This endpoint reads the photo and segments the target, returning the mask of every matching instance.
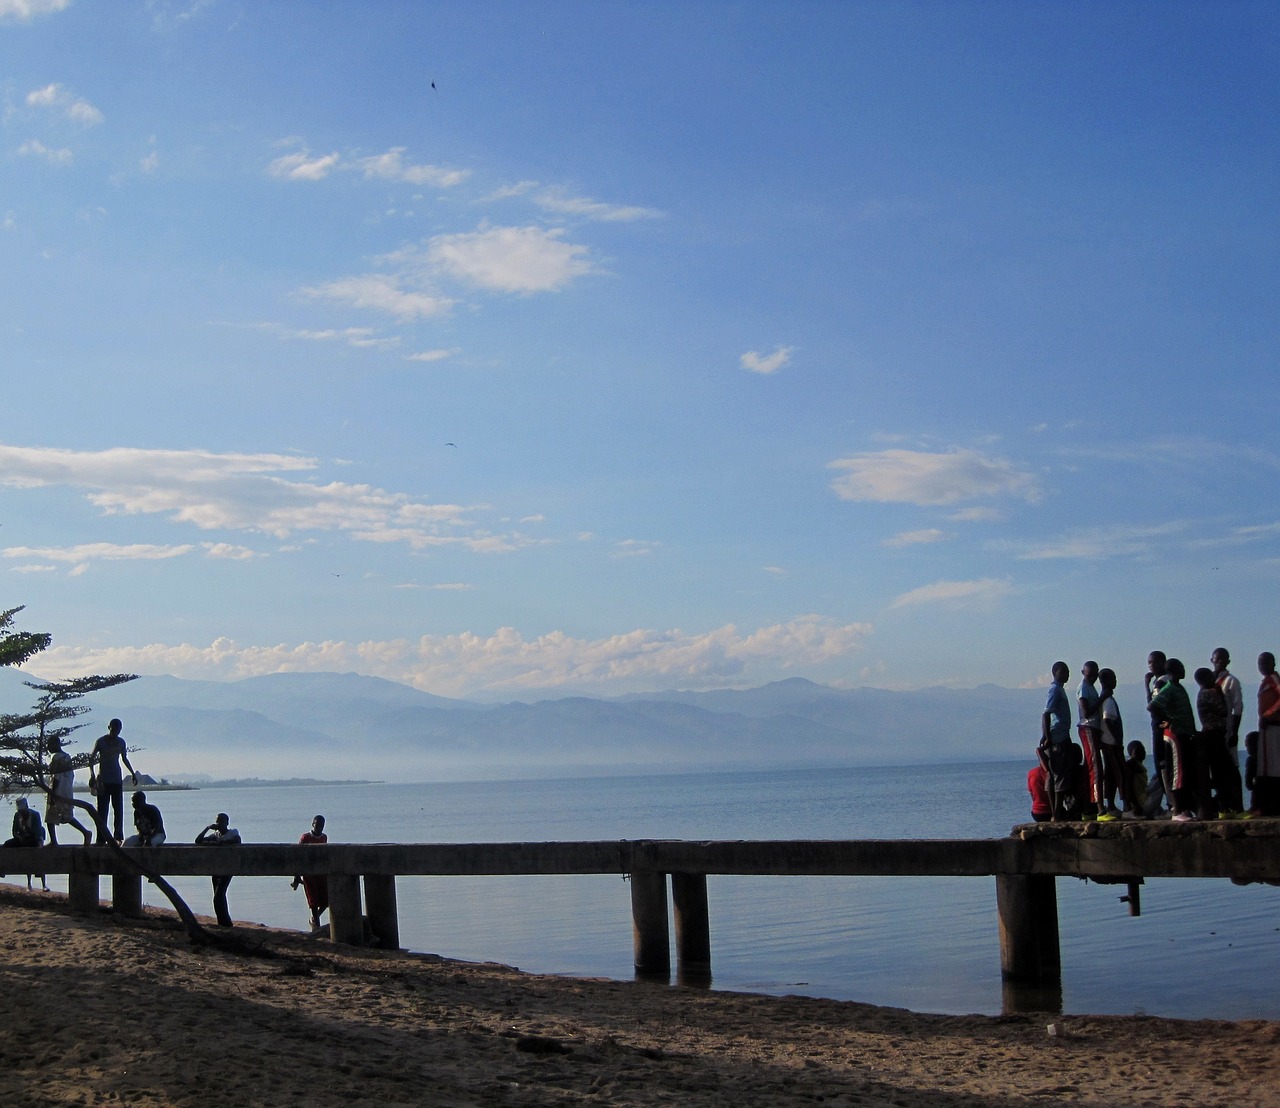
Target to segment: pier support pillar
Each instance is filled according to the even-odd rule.
[[[710,932],[706,874],[671,873],[671,881],[678,979],[683,984],[709,984],[711,975]]]
[[[396,950],[400,949],[395,879],[394,875],[382,875],[368,874],[363,877],[365,905],[370,926],[380,949]]]
[[[649,871],[631,873],[631,894],[633,925],[634,961],[636,971],[641,974],[670,974],[670,937],[668,921],[667,880],[665,873]]]
[[[74,911],[86,913],[96,912],[99,907],[99,875],[95,873],[71,872],[68,876],[68,903]]]
[[[1061,967],[1055,878],[1051,875],[999,874],[996,878],[1002,973],[1008,979],[1039,982],[1060,981]]]
[[[360,881],[358,876],[350,874],[330,874],[328,878],[330,925],[330,936],[333,942],[358,946],[364,946],[364,929],[361,908]]]
[[[113,909],[116,914],[125,918],[141,918],[143,914],[142,889],[142,879],[139,874],[112,874],[112,895]]]

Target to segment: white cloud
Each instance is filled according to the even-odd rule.
[[[1010,579],[983,578],[969,581],[940,581],[908,591],[896,597],[889,607],[897,608],[936,604],[944,604],[952,607],[989,606],[1001,600],[1012,592],[1013,586]]]
[[[70,120],[84,126],[95,126],[102,123],[104,118],[102,112],[84,99],[76,96],[60,84],[53,83],[31,92],[26,96],[26,103],[28,107],[46,108],[60,113]]]
[[[772,354],[766,356],[752,350],[741,355],[740,363],[743,368],[755,373],[766,375],[772,374],[789,363],[795,347],[779,345]]]
[[[952,522],[963,523],[986,522],[1000,522],[1005,518],[1004,513],[997,509],[979,506],[975,506],[958,510],[948,514],[946,518]]]
[[[51,562],[72,565],[71,574],[77,576],[85,572],[91,561],[150,561],[171,559],[191,553],[194,547],[190,545],[166,546],[147,544],[122,545],[107,543],[91,543],[62,548],[56,547],[33,548],[29,547],[13,547],[0,549],[0,557],[36,564],[33,568],[40,570],[51,568],[39,563]]]
[[[67,148],[51,148],[46,146],[38,140],[32,139],[24,142],[19,146],[17,152],[20,156],[39,157],[57,165],[70,165],[74,159],[73,152]]]
[[[841,499],[856,501],[902,502],[925,506],[947,505],[965,500],[997,496],[1013,496],[1035,503],[1040,495],[1035,479],[1029,474],[1018,470],[1008,461],[971,450],[955,450],[945,453],[893,449],[874,453],[861,453],[829,463],[829,468],[846,470],[847,474],[834,480],[831,487]]]
[[[587,247],[562,241],[563,230],[528,227],[483,227],[475,232],[436,236],[427,243],[426,261],[433,270],[480,288],[496,291],[527,294],[560,290],[575,278],[593,272]]]
[[[901,547],[913,545],[929,544],[941,541],[947,537],[945,533],[937,528],[902,532],[884,541],[884,545],[892,547]]]
[[[0,0],[0,21],[9,20],[27,22],[36,17],[59,13],[70,5],[70,0]]]
[[[243,561],[265,556],[247,547],[222,542],[216,543],[206,542],[201,544],[207,557],[214,559]]]
[[[480,553],[509,552],[538,542],[517,532],[496,533],[476,524],[471,517],[485,508],[430,503],[368,485],[332,481],[326,484],[290,479],[285,475],[313,472],[320,466],[316,459],[273,454],[217,454],[200,451],[171,451],[122,448],[91,452],[0,445],[0,484],[18,488],[65,487],[82,489],[90,502],[109,515],[158,514],[205,531],[219,529],[264,533],[283,538],[299,531],[342,532],[359,541],[406,544],[417,551],[448,545]]]
[[[308,151],[300,151],[278,157],[269,164],[267,171],[269,175],[280,179],[314,181],[324,179],[339,162],[340,156],[337,152],[313,158]]]
[[[714,686],[730,681],[745,683],[780,669],[805,669],[862,651],[873,629],[866,623],[839,624],[812,614],[744,634],[731,624],[701,634],[640,629],[600,639],[578,639],[557,630],[529,640],[509,626],[484,637],[470,632],[401,640],[353,642],[337,641],[251,646],[220,638],[208,646],[156,644],[102,649],[55,645],[40,655],[40,674],[51,678],[88,672],[130,672],[198,678],[234,679],[270,673],[353,671],[399,681],[442,695],[463,696],[484,690],[517,693],[524,689],[590,688],[603,693],[614,687],[662,686],[677,682],[683,687]]]
[[[456,356],[459,352],[457,348],[449,349],[440,348],[416,353],[405,356],[405,360],[429,363],[440,361]]]
[[[456,302],[424,291],[403,288],[399,277],[381,274],[369,274],[335,281],[301,290],[303,294],[313,298],[334,300],[358,308],[372,310],[391,315],[405,322],[421,318],[433,318],[447,314]]]
[[[1153,555],[1159,552],[1166,539],[1185,530],[1186,524],[1177,520],[1163,524],[1148,526],[1126,526],[1079,529],[1059,538],[1034,545],[1003,543],[998,548],[1012,552],[1019,558],[1025,560],[1080,559],[1085,560],[1102,560],[1115,557]]]
[[[396,147],[383,154],[355,160],[349,168],[361,171],[367,179],[382,179],[398,181],[416,185],[431,185],[441,187],[451,187],[460,184],[470,176],[469,170],[450,170],[426,164],[413,165],[403,162],[404,147]]]
[[[613,205],[586,198],[572,197],[557,189],[547,189],[533,198],[533,202],[544,210],[560,214],[578,216],[594,221],[607,222],[629,222],[646,219],[662,218],[664,213],[655,209],[636,206]]]

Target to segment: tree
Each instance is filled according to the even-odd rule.
[[[60,743],[82,725],[71,722],[91,709],[77,702],[85,696],[136,679],[134,674],[89,675],[60,681],[29,680],[23,683],[38,695],[31,712],[0,715],[0,794],[8,795],[14,792],[42,792],[48,797],[53,793],[49,767],[49,739],[56,738]],[[171,884],[159,874],[123,850],[109,834],[94,805],[72,797],[72,805],[87,812],[98,832],[98,840],[128,869],[148,879],[158,887],[176,911],[193,941],[208,942],[212,938]],[[0,666],[21,665],[47,648],[52,640],[50,634],[14,631],[14,617],[24,609],[18,607],[0,612]],[[78,770],[89,766],[89,753],[70,755],[72,767]]]

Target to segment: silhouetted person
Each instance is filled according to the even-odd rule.
[[[1196,740],[1195,719],[1188,694],[1180,682],[1185,676],[1185,668],[1179,659],[1171,658],[1166,661],[1164,682],[1153,694],[1148,710],[1161,725],[1168,761],[1168,785],[1171,795],[1174,820],[1180,822],[1194,820],[1199,797],[1199,787],[1195,746]]]
[[[162,815],[157,806],[147,802],[145,791],[137,791],[132,794],[132,801],[136,834],[126,839],[123,845],[127,847],[139,846],[154,847],[162,845],[166,839]]]
[[[48,738],[46,746],[51,756],[48,767],[51,780],[51,791],[47,800],[45,819],[51,845],[57,846],[57,825],[66,824],[74,827],[83,834],[85,846],[92,842],[92,834],[75,818],[73,802],[74,768],[71,758],[62,749],[60,740],[56,736]]]
[[[225,813],[219,813],[213,823],[205,827],[197,836],[195,842],[200,845],[237,845],[241,843],[239,831],[229,826],[229,816]],[[233,923],[227,903],[227,892],[232,879],[230,875],[212,876],[213,904],[218,923],[221,927],[232,927]]]
[[[1052,682],[1048,691],[1046,707],[1042,715],[1042,742],[1049,759],[1050,786],[1054,819],[1065,819],[1068,810],[1074,805],[1075,778],[1073,753],[1070,735],[1071,712],[1064,686],[1070,675],[1069,667],[1061,660],[1052,666]]]
[[[96,741],[90,756],[89,771],[89,782],[91,790],[96,786],[98,822],[101,836],[107,826],[107,816],[109,808],[114,815],[113,832],[115,840],[119,843],[123,838],[123,776],[120,762],[127,766],[132,776],[132,784],[137,785],[137,773],[128,758],[126,744],[121,737],[122,725],[120,719],[112,719],[109,723],[107,732]],[[98,770],[95,779],[95,764]]]
[[[1277,673],[1275,655],[1265,651],[1258,659],[1258,670],[1262,678],[1258,692],[1258,708],[1259,722],[1252,810],[1260,814],[1272,815],[1280,814],[1280,677]]]
[[[329,905],[327,875],[295,875],[290,887],[295,890],[302,884],[311,915],[311,927],[313,932],[321,928],[320,918]],[[299,843],[306,845],[318,845],[327,843],[327,836],[324,831],[325,825],[325,817],[319,814],[314,817],[311,828],[300,837]]]
[[[29,807],[26,797],[21,797],[16,800],[12,826],[12,837],[2,845],[6,847],[40,847],[44,845],[46,833],[37,811]],[[45,875],[41,872],[39,876],[44,890],[48,889]],[[32,887],[32,873],[26,874],[28,890]],[[0,877],[6,876],[0,872]]]
[[[1168,760],[1163,725],[1153,714],[1150,722],[1152,742],[1153,772],[1149,780],[1148,806],[1145,814],[1149,817],[1157,815],[1162,811],[1162,803],[1168,794],[1167,770]],[[1153,697],[1165,680],[1167,662],[1166,655],[1160,651],[1152,651],[1148,657],[1148,672],[1143,676],[1148,710]]]

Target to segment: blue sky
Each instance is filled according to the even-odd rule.
[[[0,573],[26,627],[55,634],[42,674],[114,670],[226,679],[282,670],[358,670],[445,694],[490,697],[751,685],[795,675],[844,686],[1023,685],[1045,681],[1052,660],[1095,658],[1134,682],[1153,647],[1202,665],[1224,643],[1246,676],[1258,650],[1280,648],[1275,585],[1280,568],[1277,348],[1280,11],[1266,3],[527,3],[0,0],[3,118],[0,130]]]

